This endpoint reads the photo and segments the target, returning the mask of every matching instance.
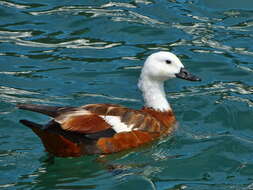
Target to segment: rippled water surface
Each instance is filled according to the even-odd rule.
[[[181,189],[194,190],[239,190],[253,189],[253,114],[252,110],[253,104],[253,4],[252,0],[139,0],[108,1],[104,0],[67,1],[49,0],[40,1],[16,0],[7,1],[0,0],[0,149],[0,188],[13,190],[18,189],[138,189],[177,190]],[[136,85],[143,61],[149,54],[159,50],[166,50],[177,53],[188,69],[202,78],[202,82],[195,83],[174,79],[166,83],[166,93],[181,126],[173,136],[141,148],[120,154],[115,154],[107,157],[105,162],[96,162],[97,156],[74,158],[51,158],[44,151],[39,139],[28,129],[19,124],[18,119],[29,118],[34,121],[42,123],[49,119],[40,115],[15,109],[15,104],[19,102],[58,105],[78,105],[101,102],[117,103],[139,109],[142,105],[142,99]],[[122,167],[113,171],[109,165]]]

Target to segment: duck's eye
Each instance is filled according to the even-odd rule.
[[[166,60],[166,64],[171,64],[171,61],[170,60]]]

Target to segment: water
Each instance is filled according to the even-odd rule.
[[[89,1],[51,1],[3,0],[0,4],[0,137],[0,188],[7,189],[120,189],[197,190],[218,190],[253,189],[253,163],[252,158],[253,144],[252,113],[253,99],[252,93],[253,55],[252,39],[253,35],[253,0],[175,0]],[[180,125],[176,133],[170,137],[141,148],[107,157],[105,162],[96,162],[97,156],[74,158],[61,158],[51,159],[44,151],[39,139],[28,129],[19,124],[18,119],[27,118],[42,123],[48,120],[45,116],[15,109],[15,104],[20,102],[59,105],[78,105],[101,102],[117,103],[139,109],[142,105],[142,100],[136,85],[143,61],[149,54],[159,50],[167,50],[178,54],[188,69],[202,78],[202,82],[193,83],[177,79],[167,82],[166,86],[167,96],[173,107]],[[110,170],[110,165],[120,168]]]

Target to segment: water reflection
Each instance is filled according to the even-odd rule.
[[[102,157],[103,161],[99,161],[98,156],[87,156],[80,158],[55,158],[48,155],[41,158],[42,163],[40,167],[30,174],[20,176],[19,183],[14,185],[25,188],[31,187],[31,185],[28,181],[33,180],[32,184],[32,188],[41,189],[87,189],[108,188],[112,189],[125,188],[129,187],[131,185],[135,187],[141,184],[145,186],[148,189],[156,189],[154,184],[149,176],[158,171],[155,167],[151,167],[143,165],[125,163],[125,164],[115,163],[119,160],[123,159],[127,159],[128,155],[127,153],[121,153],[117,155],[110,158],[103,158]],[[95,177],[98,180],[94,181]],[[115,183],[111,183],[112,180]]]

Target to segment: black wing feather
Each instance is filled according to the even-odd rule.
[[[69,111],[75,108],[73,107],[65,107],[53,106],[49,106],[33,104],[17,104],[16,106],[20,109],[28,110],[31,111],[41,113],[52,117],[56,117],[62,113],[67,112],[65,111]]]

